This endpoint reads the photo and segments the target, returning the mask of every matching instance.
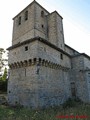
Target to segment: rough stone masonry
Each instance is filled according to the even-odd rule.
[[[68,98],[73,97],[77,97],[83,101],[83,102],[90,103],[90,57],[84,53],[80,53],[69,46],[65,44],[64,38],[63,25],[63,19],[61,15],[56,11],[50,13],[38,3],[35,0],[31,3],[17,15],[13,18],[14,24],[13,22],[13,27],[12,46],[8,48],[9,52],[9,63],[10,71],[8,83],[8,103],[11,105],[21,105],[34,108],[41,108],[49,106],[57,106],[65,102]]]

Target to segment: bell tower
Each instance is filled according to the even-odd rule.
[[[42,38],[47,39],[47,15],[50,13],[47,10],[42,7],[34,0],[32,3],[23,10],[17,15],[13,18],[14,23],[13,27],[13,31],[12,44],[13,45],[20,43],[24,41],[38,36]]]

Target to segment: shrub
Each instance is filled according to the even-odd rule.
[[[7,68],[5,68],[4,73],[2,76],[1,78],[0,76],[0,91],[6,92],[7,90]]]
[[[7,81],[0,81],[0,91],[6,92],[7,90]]]
[[[76,98],[72,99],[74,98],[68,98],[68,100],[63,104],[63,108],[65,108],[74,107],[78,105],[78,102],[80,104],[84,103],[77,97]]]

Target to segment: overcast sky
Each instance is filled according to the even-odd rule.
[[[37,0],[37,2],[38,2],[50,12],[53,12],[54,10],[58,11],[59,14],[63,17],[63,21],[64,33],[65,43],[72,47],[80,52],[84,52],[90,56],[90,0]],[[12,36],[13,22],[12,18],[15,16],[23,9],[34,0],[2,0],[2,2],[0,4],[0,29],[1,33],[0,38],[0,47],[7,49],[10,45],[11,47]]]

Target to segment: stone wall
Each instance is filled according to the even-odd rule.
[[[11,50],[10,49],[9,56],[9,61],[8,59],[9,64],[16,62],[18,62],[28,60],[34,58],[38,57],[37,56],[37,43],[38,45],[37,41],[35,41],[29,44],[24,45]],[[26,52],[25,49],[26,45],[28,48],[28,49]]]
[[[84,69],[90,69],[90,58],[83,57],[84,61]]]
[[[35,66],[32,66],[28,67],[27,68],[25,67],[16,69],[12,69],[10,72],[10,74],[8,86],[8,101],[10,105],[22,105],[30,107],[34,107],[36,108],[38,104],[37,101],[38,100],[37,95],[38,91],[37,93],[38,89],[37,82],[38,82],[37,80],[37,76],[35,72],[36,72],[36,68]]]
[[[63,31],[62,18],[56,11],[52,13],[51,14],[35,2],[36,3],[32,4],[25,9],[14,18],[13,32],[12,45],[16,44],[20,42],[20,43],[28,39],[33,38],[38,36],[43,38],[47,40],[58,47],[64,50],[64,36]],[[25,20],[25,12],[28,11],[28,18],[29,19]],[[19,21],[19,17],[21,17],[21,22],[20,26],[18,23]],[[43,16],[42,14],[43,11]]]
[[[56,13],[55,12],[51,13],[48,17],[48,35],[49,41],[53,44],[57,46],[58,43],[57,38],[56,24]]]
[[[78,70],[83,70],[84,68],[84,60],[82,55],[78,55],[73,57],[72,58],[71,62],[72,60],[72,69],[76,69],[75,70],[77,69]]]
[[[13,33],[12,43],[13,45],[19,43],[20,41],[20,43],[28,39],[33,38],[37,36],[39,36],[43,38],[47,39],[47,28],[48,30],[47,23],[47,15],[50,13],[48,12],[43,8],[41,6],[34,2],[34,4],[32,4],[25,9],[14,18]],[[25,20],[25,12],[28,11],[28,20]],[[21,18],[21,23],[22,24],[18,25],[19,19],[20,16]],[[41,15],[42,10],[44,13],[43,18]]]
[[[88,87],[90,90],[90,85],[89,87],[87,76],[84,70],[85,70],[85,67],[84,66],[86,65],[84,60],[84,56],[83,55],[79,55],[77,56],[72,58],[72,67],[71,74],[72,72],[71,78],[71,82],[75,82],[76,86],[76,93],[77,97],[78,97],[83,101],[87,103],[90,101],[89,94],[89,92]]]
[[[49,15],[48,18],[48,34],[49,40],[50,42],[63,50],[64,50],[64,46],[65,48],[64,43],[64,36],[63,31],[62,18],[55,10],[54,12]]]
[[[9,59],[10,73],[8,85],[8,98],[9,104],[14,105],[18,105],[18,104],[34,108],[51,106],[63,104],[62,103],[65,101],[71,96],[70,86],[70,82],[69,80],[70,78],[69,71],[71,67],[71,61],[69,57],[65,54],[53,48],[47,44],[45,44],[42,42],[38,40],[37,40],[35,41],[34,41],[24,45],[22,45],[11,50],[10,49],[9,55]],[[62,53],[63,55],[63,59],[60,58],[60,54]],[[28,50],[26,52],[25,49],[26,45],[28,48]]]
[[[66,101],[69,97],[72,97],[71,84],[75,82],[75,89],[77,98],[78,96],[82,101],[86,102],[90,102],[90,80],[89,75],[90,63],[90,59],[87,55],[81,54],[75,50],[64,44],[64,38],[62,18],[56,11],[50,13],[35,1],[34,1],[14,18],[14,24],[13,31],[12,46],[8,49],[9,51],[9,62],[10,72],[8,84],[8,100],[9,104],[14,105],[21,105],[30,107],[35,108],[59,105]],[[28,20],[25,20],[25,12],[28,11]],[[18,24],[19,17],[21,17],[21,24]]]
[[[56,50],[57,49],[54,49],[51,47],[39,41],[38,42],[38,57],[43,59],[47,59],[45,60],[50,61],[54,63],[59,64],[65,67],[70,68],[71,68],[71,62],[70,57],[61,52]],[[60,57],[61,53],[63,55],[63,59],[61,59],[61,55]]]
[[[70,77],[71,76],[70,82],[72,83],[76,83],[75,84],[76,98],[77,97],[83,101],[84,102],[88,103],[89,101],[89,97],[88,93],[87,82],[85,77],[85,73],[81,71],[76,69],[77,70],[73,69],[71,71]]]
[[[43,8],[36,3],[35,6],[35,36],[37,36],[41,37],[45,39],[48,39],[48,34],[47,36],[48,32],[47,29],[48,31],[47,18],[47,17],[49,13],[50,12],[48,12]]]
[[[85,80],[87,84],[87,90],[88,96],[89,98],[88,103],[90,103],[90,91],[89,93],[90,89],[90,58],[88,57],[83,56],[84,62],[84,68],[83,72],[85,76]]]
[[[63,25],[62,20],[63,20],[61,16],[56,12],[56,20],[57,34],[57,38],[58,42],[57,46],[63,50],[65,50],[64,37]]]
[[[14,19],[13,32],[12,45],[13,45],[26,40],[34,37],[34,15],[35,17],[34,12],[34,4],[31,5],[31,6],[27,8],[16,17]],[[28,11],[28,20],[25,21],[25,11]],[[21,23],[22,24],[18,25],[18,22],[20,15],[21,17]]]
[[[40,107],[45,106],[43,107],[48,106],[52,106],[59,105],[66,101],[70,96],[71,95],[70,92],[69,74],[68,71],[65,71],[61,69],[56,68],[58,67],[54,68],[51,68],[47,66],[48,67],[42,66],[40,66],[40,69],[38,78],[39,88],[38,86],[39,94],[39,105]]]
[[[44,43],[37,40],[35,41],[34,41],[30,43],[23,45],[19,47],[13,48],[15,49],[10,50],[9,55],[9,64],[22,61],[28,60],[34,58],[41,58],[56,64],[62,65],[64,67],[71,68],[71,61],[70,57],[66,55],[66,54],[61,51],[61,52],[46,44],[44,44]],[[28,47],[28,50],[26,51],[25,52],[25,47]],[[62,57],[61,59],[61,55],[62,53]]]
[[[89,97],[89,101],[88,101],[90,104],[90,91],[89,93],[90,89],[90,69],[86,71],[85,72],[85,76],[87,84],[87,92]]]
[[[79,55],[80,53],[69,46],[65,44],[65,52],[66,52],[72,56]]]
[[[41,107],[45,107],[50,106],[59,105],[61,104],[69,98],[71,94],[70,90],[69,73],[69,69],[66,69],[60,66],[43,60],[39,58],[40,59],[35,59],[30,63],[29,64],[27,60],[27,64],[20,65],[20,62],[19,64],[15,66],[11,66],[9,79],[8,86],[8,101],[10,105],[22,105],[35,108]]]

